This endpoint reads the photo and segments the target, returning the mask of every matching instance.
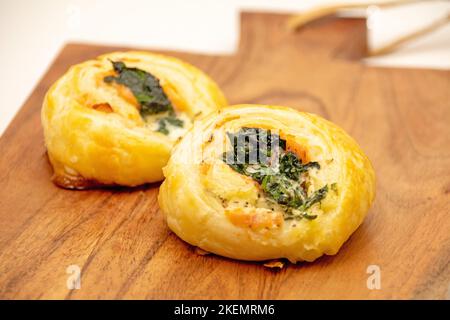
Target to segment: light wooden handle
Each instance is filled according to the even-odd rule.
[[[345,3],[321,6],[290,18],[287,23],[288,29],[293,30],[297,30],[312,21],[328,16],[336,14],[339,10],[363,8],[373,5],[380,7],[392,7],[421,2],[426,2],[423,0],[388,0],[383,2],[377,1],[367,1],[363,3]],[[402,45],[437,29],[450,22],[450,14],[425,27],[408,34],[397,39],[380,48],[368,51],[368,56],[376,56],[385,54],[393,51]],[[441,1],[439,0],[427,0],[427,2],[434,1]]]
[[[402,45],[413,40],[433,31],[434,31],[450,22],[450,14],[432,23],[425,27],[408,34],[397,39],[380,48],[372,50],[369,49],[368,56],[376,56],[383,55],[389,53],[393,51]]]
[[[339,10],[354,9],[365,8],[372,5],[375,5],[379,7],[392,7],[399,6],[412,3],[421,2],[426,2],[423,0],[388,0],[383,2],[377,1],[367,1],[360,3],[345,3],[330,5],[319,6],[315,8],[300,14],[298,14],[290,18],[287,23],[288,29],[292,30],[296,30],[313,21],[324,17],[336,14]],[[430,1],[437,1],[435,0],[427,0]]]

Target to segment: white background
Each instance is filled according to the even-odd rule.
[[[323,0],[159,0],[125,0],[121,1],[101,0],[0,0],[0,134],[4,131],[16,112],[26,99],[61,47],[68,41],[79,41],[103,44],[111,44],[212,53],[232,54],[238,44],[239,22],[239,11],[245,10],[292,12],[301,11],[320,4],[343,1]],[[396,37],[441,17],[450,11],[450,1],[437,2],[431,1],[429,3],[413,5],[401,8],[377,11],[372,16],[369,37],[369,46],[377,47]],[[450,69],[450,23],[447,26],[402,48],[393,54],[367,61],[372,64],[391,66],[441,68]],[[362,10],[345,14],[366,14]],[[348,0],[345,2],[362,2]]]

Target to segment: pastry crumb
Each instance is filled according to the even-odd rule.
[[[285,263],[283,261],[279,260],[271,260],[273,261],[269,261],[265,263],[264,262],[264,267],[271,268],[275,268],[282,269],[284,267]]]

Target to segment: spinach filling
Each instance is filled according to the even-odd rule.
[[[130,89],[140,106],[140,114],[143,119],[148,116],[167,112],[168,116],[159,119],[157,131],[166,134],[170,133],[167,127],[169,125],[183,128],[184,122],[176,117],[172,104],[163,90],[158,79],[148,72],[135,68],[128,68],[123,62],[117,61],[118,62],[111,61],[115,72],[117,73],[117,76],[105,76],[104,81],[109,84],[113,82],[125,86]]]
[[[170,114],[166,117],[160,118],[158,121],[158,127],[157,131],[162,133],[168,135],[169,133],[168,125],[170,125],[178,127],[183,127],[183,121],[180,119],[176,118],[173,114]]]
[[[318,216],[308,214],[307,210],[326,197],[328,190],[328,184],[308,196],[307,194],[308,172],[311,168],[320,169],[320,165],[316,162],[311,162],[303,164],[301,159],[294,153],[286,150],[286,140],[281,139],[279,135],[271,134],[271,130],[243,127],[236,133],[226,132],[233,148],[223,154],[223,161],[229,165],[232,169],[239,173],[252,178],[260,184],[261,188],[267,196],[268,200],[276,203],[284,209],[284,220],[307,218],[305,219],[314,219]]]

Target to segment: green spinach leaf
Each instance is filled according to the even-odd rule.
[[[158,120],[158,128],[156,131],[160,132],[167,135],[169,134],[168,124],[176,127],[183,127],[184,124],[182,120],[175,117],[176,116],[170,115],[166,117],[164,117]]]
[[[311,162],[303,164],[300,158],[295,154],[286,150],[286,141],[275,134],[271,134],[271,131],[258,128],[249,128],[245,127],[240,129],[237,133],[226,133],[232,145],[232,149],[223,154],[223,161],[227,163],[230,167],[239,173],[248,176],[252,178],[260,184],[262,189],[270,201],[274,201],[285,209],[285,219],[297,219],[304,218],[312,220],[317,217],[314,215],[309,215],[306,211],[325,198],[328,191],[327,185],[314,192],[311,196],[307,196],[306,185],[306,175],[311,168],[320,169],[320,165],[316,162]]]
[[[140,113],[142,117],[168,111],[173,113],[173,108],[168,98],[161,87],[158,79],[148,72],[135,68],[128,68],[123,62],[117,61],[118,62],[111,61],[114,69],[118,76],[106,76],[103,80],[107,83],[115,82],[125,86],[131,90],[134,96],[140,105]]]

